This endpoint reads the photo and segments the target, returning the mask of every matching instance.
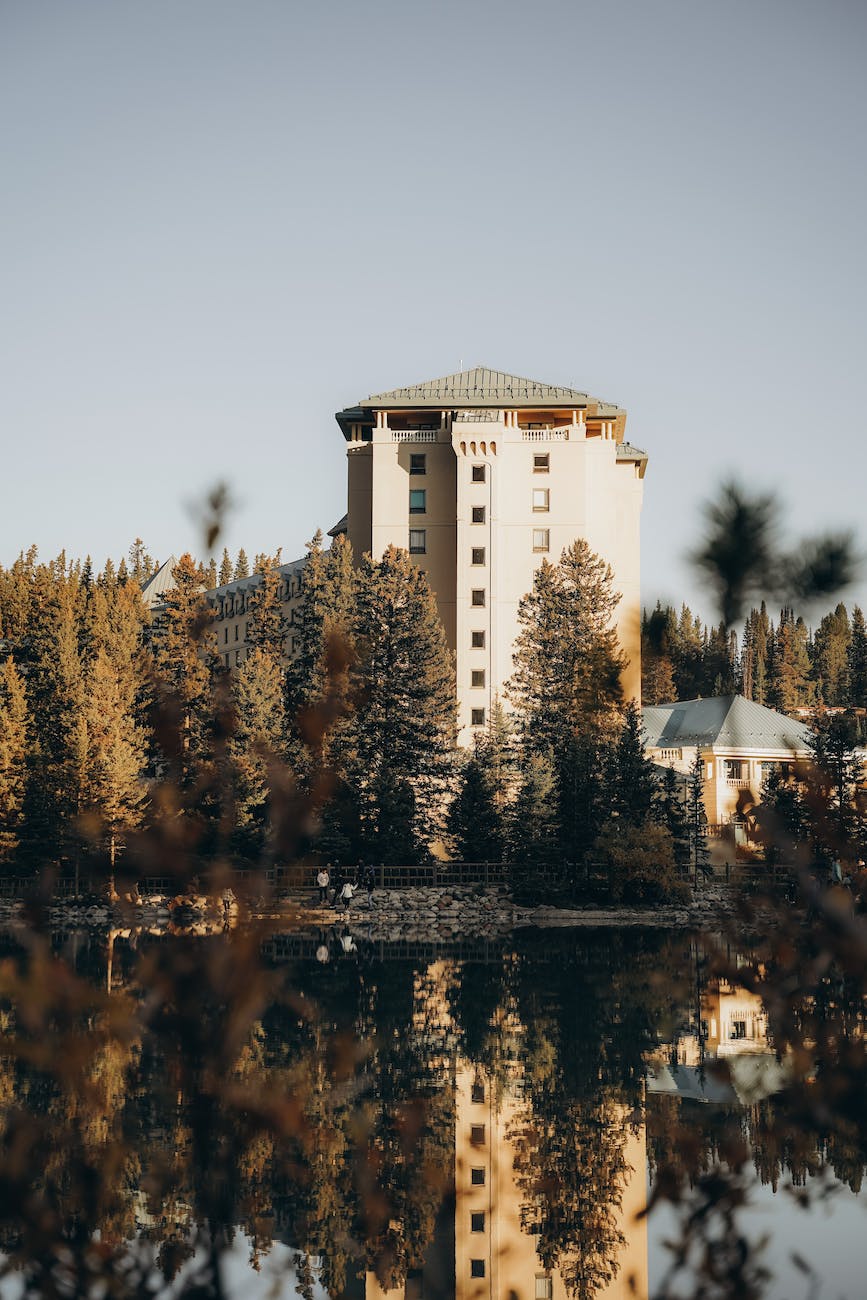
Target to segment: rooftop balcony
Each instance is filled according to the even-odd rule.
[[[558,427],[551,426],[539,428],[521,428],[522,441],[529,442],[564,442],[569,440],[569,427]]]
[[[392,443],[413,442],[431,443],[436,442],[439,431],[438,427],[427,426],[403,429],[390,429]]]

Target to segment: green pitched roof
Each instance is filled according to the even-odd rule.
[[[792,718],[749,700],[741,695],[728,695],[645,707],[642,712],[646,743],[649,748],[669,748],[715,746],[720,748],[779,751],[789,753],[807,751],[812,733],[808,727]]]
[[[598,401],[586,393],[569,387],[557,386],[495,370],[482,366],[372,395],[360,401],[356,409],[416,407],[529,407],[564,406],[585,407]],[[615,418],[619,408],[612,404],[599,403],[600,414]]]

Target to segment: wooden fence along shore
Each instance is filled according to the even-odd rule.
[[[432,861],[421,865],[395,865],[373,864],[376,890],[434,889],[453,888],[505,889],[513,882],[513,869],[509,864]],[[795,873],[789,865],[758,862],[727,862],[697,874],[685,871],[682,878],[698,890],[720,884],[739,885],[752,892],[766,889],[787,894],[795,888]],[[264,872],[239,867],[231,875],[240,892],[254,896],[257,887],[277,897],[317,892],[315,880],[318,865],[305,864],[272,868]],[[570,872],[559,865],[554,869],[537,868],[534,875],[544,894],[546,877],[550,880],[552,893],[563,894],[566,878],[569,890],[585,900],[603,901],[611,895],[611,883],[605,866],[590,864]],[[105,893],[106,878],[84,871],[77,875],[61,870],[41,888],[57,901]],[[136,883],[141,897],[173,897],[189,888],[170,876],[140,878]],[[0,875],[0,900],[14,900],[26,897],[40,883],[33,876]],[[344,868],[344,878],[353,879],[356,868]],[[200,881],[202,893],[209,890],[205,874]],[[336,870],[331,871],[331,885],[337,878]],[[130,882],[124,882],[124,890],[131,887]]]

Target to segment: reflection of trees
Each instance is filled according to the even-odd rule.
[[[530,938],[517,964],[514,982],[516,1004],[524,1030],[519,1042],[521,1093],[513,1134],[517,1180],[523,1196],[522,1223],[527,1231],[537,1234],[539,1259],[546,1269],[559,1269],[570,1294],[589,1300],[618,1274],[618,1256],[624,1243],[621,1210],[623,1190],[629,1171],[625,1155],[630,1113],[643,1107],[644,1058],[665,1019],[673,989],[656,978],[658,968],[677,969],[685,945],[622,933],[584,937],[545,962],[540,951],[544,938]]]

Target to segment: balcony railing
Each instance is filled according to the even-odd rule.
[[[726,777],[725,782],[727,787],[738,789],[750,789],[751,783],[749,779],[743,778]]]
[[[431,443],[437,441],[438,427],[420,427],[418,428],[400,430],[396,429],[390,430],[392,442],[422,442]]]
[[[547,442],[552,441],[561,442],[569,440],[569,433],[567,428],[557,427],[548,427],[539,429],[522,429],[522,440],[529,442]]]

